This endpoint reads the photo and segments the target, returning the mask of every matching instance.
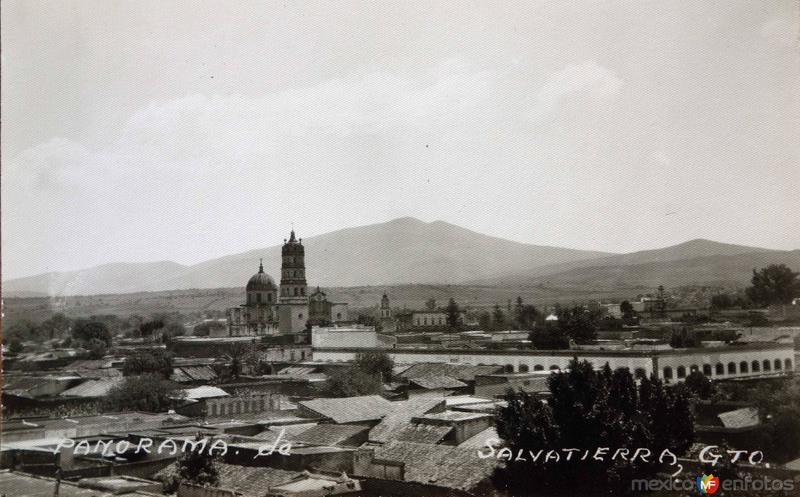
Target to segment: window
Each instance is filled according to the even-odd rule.
[[[751,364],[751,368],[752,372],[759,372],[760,370],[760,364],[758,360],[754,360]]]
[[[717,375],[724,375],[725,373],[724,365],[721,363],[717,363],[715,369],[716,376]]]
[[[784,362],[784,369],[788,371],[792,370],[792,362],[791,360],[787,358]]]
[[[699,367],[697,365],[693,365],[691,366],[690,367],[690,372],[695,372],[699,371]]]
[[[764,359],[766,360],[763,360],[763,370],[766,371],[771,371],[771,364],[769,360],[768,359]]]
[[[256,301],[257,303],[261,303],[262,297],[261,293],[257,293],[259,294],[256,294]]]
[[[504,371],[507,373],[513,373],[514,371],[514,366],[510,364],[508,364],[504,366]]]
[[[299,290],[296,286],[294,289],[294,296],[298,296],[299,294]]]
[[[303,314],[301,313],[299,314],[298,315],[298,319],[303,319]]]
[[[780,359],[775,359],[774,362],[774,369],[777,370],[781,370],[782,368],[782,364]]]
[[[740,373],[748,373],[749,371],[749,367],[747,362],[746,361],[742,361],[741,363],[740,361],[739,367]]]
[[[340,319],[342,318],[342,314],[341,313],[337,313],[336,317],[338,318],[336,319]]]
[[[273,293],[268,293],[267,296],[267,302],[272,302],[273,299],[272,294]]]
[[[301,287],[301,295],[304,296],[305,296],[305,288],[303,287]]]
[[[521,373],[525,373],[529,372],[529,366],[525,364],[519,366],[519,370]]]
[[[736,364],[733,362],[729,362],[728,365],[728,374],[736,374]]]
[[[677,374],[678,378],[685,378],[686,376],[686,368],[683,366],[679,366],[677,369]]]
[[[635,377],[638,379],[642,379],[646,377],[646,370],[643,368],[636,368],[635,371]]]
[[[706,376],[711,376],[712,374],[712,368],[710,364],[704,364],[703,367],[703,374]]]
[[[534,367],[534,371],[543,371],[544,369],[545,368],[541,365],[535,365]]]
[[[664,368],[663,373],[665,379],[672,379],[673,377],[673,369],[669,366]]]
[[[552,370],[559,370],[560,368],[559,366],[555,365],[551,365],[549,369]]]

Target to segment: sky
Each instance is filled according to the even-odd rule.
[[[800,249],[800,27],[797,1],[469,1],[259,2],[102,0],[68,1],[2,0],[2,279],[117,262],[169,260],[188,264],[282,242],[293,223],[301,237],[407,216],[450,222],[482,233],[528,243],[617,252],[656,248],[698,238],[780,249]]]

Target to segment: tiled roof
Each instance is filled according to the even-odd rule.
[[[442,404],[443,406],[443,397],[426,396],[413,397],[405,401],[392,402],[392,411],[388,414],[370,431],[369,440],[376,442],[387,442],[395,439],[397,433],[409,425],[411,418],[422,415]]]
[[[403,462],[405,467],[405,480],[455,489],[468,490],[473,489],[491,476],[497,463],[496,458],[481,459],[476,456],[475,450],[443,445],[422,444],[410,442],[394,441],[374,448],[376,458],[386,460]]]
[[[184,389],[186,400],[198,400],[202,399],[229,396],[228,393],[220,388],[212,386],[205,385],[194,388]]]
[[[503,370],[503,366],[487,365],[472,365],[460,364],[438,363],[419,363],[412,366],[398,375],[408,379],[435,376],[448,376],[463,381],[473,381],[476,375],[484,375],[497,373]]]
[[[466,384],[456,379],[449,376],[425,376],[421,377],[416,377],[409,380],[411,383],[425,389],[449,389],[466,387]]]
[[[268,467],[249,467],[225,464],[219,463],[218,468],[220,482],[219,486],[223,488],[227,488],[240,491],[246,496],[251,497],[260,497],[266,494],[268,488],[281,484],[293,479],[302,474],[302,472],[296,471],[289,471]]]
[[[351,423],[355,422],[379,420],[392,411],[392,402],[377,395],[341,398],[322,398],[299,402],[299,405],[311,410],[324,417],[331,419],[337,423]]]
[[[452,430],[452,426],[417,424],[407,424],[404,428],[398,431],[394,439],[398,441],[412,442],[428,444],[437,444]]]
[[[743,428],[755,426],[759,424],[759,418],[757,409],[750,407],[747,407],[721,413],[717,415],[725,428]]]
[[[83,378],[92,379],[105,378],[109,378],[122,377],[123,375],[122,371],[118,369],[114,368],[103,368],[101,369],[89,369],[76,371],[77,375]]]
[[[96,398],[106,396],[110,390],[124,381],[123,377],[115,377],[113,378],[106,378],[98,380],[88,380],[76,386],[66,390],[60,393],[59,396],[64,397],[73,397]]]
[[[318,368],[313,366],[289,366],[278,371],[278,374],[283,375],[306,375],[311,374],[316,372]]]
[[[214,369],[209,366],[184,366],[173,368],[173,372],[170,378],[172,381],[179,382],[206,381],[211,381],[217,379],[218,376]]]
[[[361,433],[366,433],[371,427],[357,424],[353,425],[319,424],[304,431],[294,436],[292,440],[298,441],[310,444],[326,446],[331,445],[339,445],[343,442]]]
[[[457,446],[460,448],[465,448],[478,449],[486,447],[486,442],[491,439],[499,440],[499,437],[495,427],[489,427],[466,440]]]
[[[299,471],[290,471],[269,467],[251,467],[228,464],[220,462],[216,464],[219,477],[219,483],[217,487],[236,491],[241,493],[242,497],[263,497],[270,487],[284,483],[303,474]],[[161,478],[166,475],[173,474],[177,471],[177,464],[173,463],[156,474],[156,478]]]

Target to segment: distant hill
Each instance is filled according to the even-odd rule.
[[[792,251],[776,250],[717,242],[700,238],[662,248],[596,258],[579,260],[541,266],[527,270],[520,270],[498,275],[494,277],[475,280],[466,283],[473,284],[495,285],[502,284],[527,285],[540,282],[543,278],[555,280],[557,275],[562,273],[566,274],[578,269],[589,268],[632,266],[642,264],[665,263],[710,257],[742,255],[752,258],[754,263],[762,259],[757,254],[768,255],[767,260],[779,259],[785,255],[791,258]],[[708,259],[703,262],[710,263],[712,259]],[[747,272],[749,276],[751,267]]]
[[[672,259],[633,263],[636,257],[612,259],[615,263],[608,264],[608,259],[602,259],[575,264],[569,269],[562,265],[540,268],[531,272],[506,275],[500,278],[494,278],[482,283],[503,286],[542,286],[563,288],[581,286],[587,289],[645,287],[654,288],[660,285],[671,287],[696,285],[730,287],[740,287],[749,284],[752,274],[752,269],[759,268],[772,264],[785,264],[796,271],[800,271],[800,250],[792,251],[763,251],[725,255],[714,255],[677,260]]]
[[[305,239],[307,272],[310,285],[345,287],[371,285],[424,284],[453,284],[552,265],[610,256],[606,253],[526,244],[480,234],[442,221],[428,223],[412,218],[401,218],[384,223],[345,229]],[[196,288],[242,287],[256,270],[259,257],[264,259],[265,270],[279,280],[280,244],[216,259],[189,266],[168,262],[129,264],[109,264],[79,271],[45,274],[3,282],[3,293],[12,295],[21,292],[55,295],[83,295]]]

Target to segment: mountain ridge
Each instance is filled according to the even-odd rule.
[[[606,284],[613,285],[628,266],[648,282],[659,277],[659,273],[674,271],[678,262],[707,258],[705,265],[738,271],[728,281],[741,281],[741,267],[764,260],[795,260],[792,252],[722,243],[704,239],[695,239],[668,247],[621,254],[522,243],[480,233],[443,221],[425,222],[409,216],[381,223],[345,228],[303,239],[309,285],[329,287],[417,284],[536,284],[549,279],[572,284],[581,280],[580,270],[595,276],[584,278],[587,283],[602,284],[603,274],[607,279]],[[136,263],[109,263],[76,271],[54,272],[3,281],[3,292],[8,295],[19,294],[77,295],[234,287],[242,286],[258,268],[258,259],[263,258],[266,271],[273,275],[280,275],[280,244],[228,255],[189,265],[168,261]],[[688,265],[700,274],[718,275],[723,269],[704,273],[692,262]],[[680,270],[682,281],[690,281],[691,274]],[[726,261],[724,257],[739,257],[736,262]],[[650,271],[638,265],[655,265]]]

